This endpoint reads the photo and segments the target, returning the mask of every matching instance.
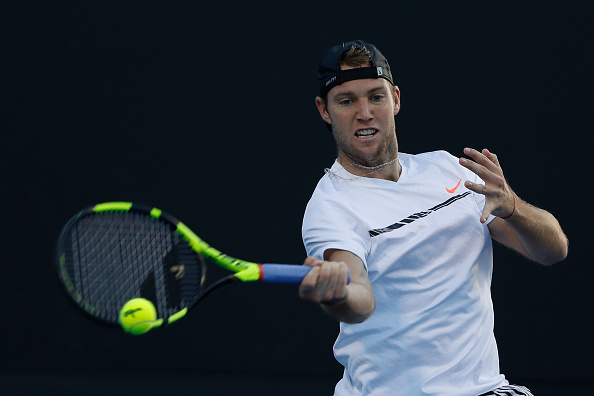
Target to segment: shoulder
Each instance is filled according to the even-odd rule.
[[[421,153],[413,155],[409,154],[401,153],[400,156],[405,160],[420,162],[432,162],[445,164],[449,165],[454,164],[458,164],[458,158],[448,152],[444,150],[434,151]]]
[[[354,198],[360,196],[361,192],[357,185],[343,179],[337,174],[342,168],[333,167],[334,172],[328,172],[320,179],[307,204],[304,215],[304,224],[318,224],[322,221],[329,222],[343,222],[356,216],[356,211],[354,211],[352,202]]]
[[[412,155],[404,153],[399,153],[399,159],[402,166],[417,171],[422,171],[432,169],[447,169],[457,173],[465,169],[459,163],[459,159],[448,152],[443,150],[427,152]]]
[[[341,207],[350,207],[348,194],[346,194],[342,185],[342,180],[338,179],[338,180],[326,174],[319,180],[308,202],[306,210],[307,212],[318,211],[324,211]]]

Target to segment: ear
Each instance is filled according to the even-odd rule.
[[[395,85],[393,90],[394,102],[394,115],[397,115],[400,109],[400,91],[398,87],[396,86]]]
[[[331,119],[328,112],[325,104],[322,98],[318,96],[315,100],[316,105],[321,117],[326,123],[331,124]]]

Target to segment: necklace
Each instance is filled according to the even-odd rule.
[[[399,158],[397,154],[396,157],[392,160],[383,164],[371,167],[355,163],[354,162],[343,167],[337,171],[333,171],[328,168],[324,168],[324,172],[330,176],[335,176],[341,179],[348,181],[356,180],[360,178],[364,177],[376,172],[380,169],[393,163]],[[362,175],[351,178],[346,178],[338,174],[338,171],[343,170],[347,168],[352,165],[364,169],[370,170],[370,171]]]

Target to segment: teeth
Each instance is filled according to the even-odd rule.
[[[370,129],[366,130],[361,130],[356,132],[356,136],[370,136],[376,133],[377,131],[374,129]]]

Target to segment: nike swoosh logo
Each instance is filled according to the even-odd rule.
[[[446,187],[447,192],[451,194],[452,194],[457,190],[461,183],[461,179],[460,179],[455,187],[451,189],[449,189]]]

